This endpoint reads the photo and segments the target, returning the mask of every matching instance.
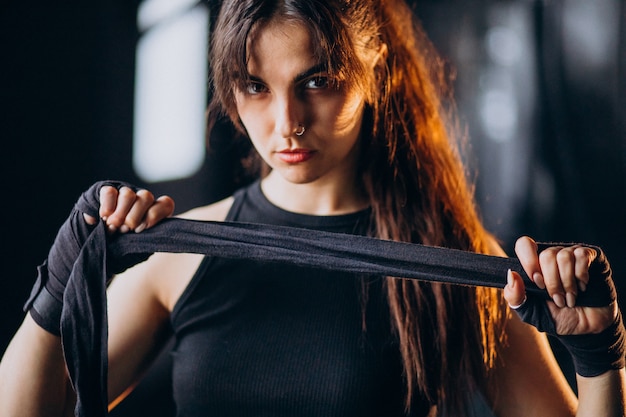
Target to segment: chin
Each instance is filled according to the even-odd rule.
[[[284,171],[280,173],[283,179],[284,179],[290,183],[300,185],[309,184],[316,181],[320,177],[309,173],[300,173]]]

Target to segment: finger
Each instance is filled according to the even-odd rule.
[[[144,217],[143,221],[135,230],[135,232],[139,233],[144,230],[153,226],[163,219],[172,216],[174,212],[175,206],[174,200],[168,196],[160,196],[150,207]]]
[[[106,221],[108,229],[113,232],[119,229],[124,224],[126,217],[134,203],[136,199],[136,193],[131,188],[123,186],[119,189],[115,209],[112,214],[109,215]]]
[[[84,219],[87,224],[92,225],[96,224],[97,220],[96,218],[85,213],[83,213],[83,215]]]
[[[544,281],[537,253],[537,245],[534,240],[525,236],[520,238],[516,241],[515,248],[516,255],[520,261],[524,270],[533,282],[540,288],[545,289]]]
[[[124,224],[120,230],[124,229],[123,231],[135,230],[143,221],[146,214],[149,209],[154,203],[155,199],[153,194],[147,190],[144,189],[137,191],[135,200],[125,219]]]
[[[557,261],[557,255],[562,248],[558,247],[552,247],[544,250],[539,254],[540,266],[544,280],[546,290],[556,305],[561,308],[566,306],[565,295],[565,291],[563,287]]]
[[[556,260],[562,287],[564,291],[565,302],[568,307],[573,308],[576,304],[576,298],[578,294],[578,287],[575,272],[575,267],[576,261],[573,247],[563,248],[556,253]]]
[[[104,186],[100,189],[99,196],[100,203],[99,214],[100,216],[105,222],[111,214],[113,214],[117,205],[118,191],[115,187],[111,186]]]
[[[597,255],[596,251],[594,249],[582,246],[578,246],[574,248],[575,264],[575,275],[578,280],[578,285],[581,291],[586,291],[587,286],[589,282],[589,268],[591,264]]]
[[[526,299],[526,295],[525,290],[524,283],[520,275],[516,272],[508,270],[507,275],[507,284],[504,288],[503,294],[505,299],[509,305],[512,309],[516,309],[525,303]]]

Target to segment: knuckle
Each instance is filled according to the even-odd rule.
[[[154,202],[154,197],[153,193],[145,189],[140,189],[136,194],[137,198],[150,203]]]
[[[117,195],[117,189],[114,187],[110,186],[106,185],[108,186],[104,186],[100,189],[99,194],[101,199],[105,199],[111,197],[113,197]]]
[[[537,246],[534,240],[527,236],[523,236],[519,238],[518,238],[515,243],[515,249],[518,250],[523,250],[530,249],[535,251],[536,253]]]
[[[137,195],[136,194],[131,188],[124,186],[119,189],[119,195],[124,198],[133,198]]]
[[[173,213],[175,206],[174,200],[171,197],[167,196],[160,196],[156,201],[163,209],[163,211],[167,214],[165,215],[170,215]]]
[[[556,249],[549,248],[539,253],[539,259],[541,263],[550,262],[554,261],[556,257],[555,252],[556,254]]]
[[[593,249],[582,246],[579,246],[574,249],[574,253],[575,257],[589,261],[593,260],[595,256],[595,252]]]
[[[558,263],[563,263],[571,261],[574,259],[574,254],[571,252],[567,250],[561,250],[556,253],[556,258]]]

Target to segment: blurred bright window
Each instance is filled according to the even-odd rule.
[[[142,35],[137,45],[136,62],[133,155],[133,166],[136,173],[142,180],[150,183],[179,179],[191,176],[202,166],[205,156],[205,123],[208,29],[209,20],[208,9],[197,1],[179,0],[146,0],[140,6],[138,12],[138,26]]]

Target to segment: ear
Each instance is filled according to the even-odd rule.
[[[372,69],[376,68],[379,64],[387,58],[388,50],[386,43],[381,43],[376,54],[372,60],[371,67]]]
[[[385,43],[381,43],[370,64],[370,68],[373,79],[373,87],[370,93],[371,96],[368,100],[369,104],[373,104],[377,100],[382,89],[387,71],[386,64],[386,60],[388,56],[388,48]]]

